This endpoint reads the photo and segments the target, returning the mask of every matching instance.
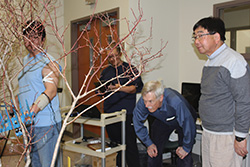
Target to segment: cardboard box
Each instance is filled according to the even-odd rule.
[[[10,156],[2,156],[1,159],[2,167],[17,167],[15,166],[23,167],[25,166],[25,162],[24,158],[20,155],[12,155]]]
[[[63,149],[63,167],[67,167],[72,166],[72,167],[76,165],[77,161],[79,161],[81,158],[81,154],[79,153],[77,153],[66,150]]]
[[[104,167],[116,167],[116,159],[117,153],[112,153],[114,154],[107,155],[105,161],[106,159],[106,166]],[[101,158],[96,157],[92,157],[92,167],[102,167],[102,165]]]
[[[22,154],[24,150],[23,145],[23,139],[22,137],[18,137],[18,139],[14,137],[10,137],[8,140],[3,153],[3,156],[10,155],[20,155]],[[4,139],[0,140],[0,150],[2,151],[4,147],[4,145],[6,141],[7,140]]]

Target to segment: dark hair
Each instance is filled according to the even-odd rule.
[[[21,28],[23,28],[23,35],[25,35],[29,34],[33,32],[39,36],[42,36],[42,42],[45,39],[46,35],[45,27],[43,25],[40,21],[34,20],[31,20],[27,21],[25,25]]]
[[[117,45],[117,43],[116,42],[114,42],[110,44],[110,48],[109,49],[111,49],[114,48],[116,46],[116,50],[118,52],[119,55],[121,52],[120,44]],[[117,45],[117,46],[116,45]]]
[[[224,22],[220,18],[212,17],[206,17],[208,18],[204,18],[198,21],[193,27],[193,31],[194,31],[199,27],[204,27],[202,28],[209,30],[207,31],[211,33],[216,32],[220,34],[220,36],[221,40],[224,41],[226,40],[225,35],[225,26]]]

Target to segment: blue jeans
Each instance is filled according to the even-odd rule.
[[[31,166],[34,167],[50,167],[53,156],[54,150],[58,137],[61,127],[61,123],[57,123],[56,125],[43,127],[32,127],[32,130],[30,126],[28,129],[30,133],[31,131],[31,136],[33,137],[32,141],[31,156]],[[60,152],[60,147],[57,155],[56,164],[55,166],[60,167],[62,166],[61,161],[62,163]]]

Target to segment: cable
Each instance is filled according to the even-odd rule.
[[[2,150],[0,155],[0,159],[2,156],[4,151],[7,144],[8,139],[10,134],[10,131],[8,131],[8,133],[7,138],[5,142]]]

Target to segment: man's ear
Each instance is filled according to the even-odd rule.
[[[163,95],[161,95],[160,98],[160,102],[164,101],[163,100]]]
[[[218,32],[214,34],[214,38],[216,41],[217,42],[221,41],[221,38],[219,33]]]
[[[41,44],[42,46],[40,47],[44,47],[45,42],[45,38],[41,40]]]
[[[122,56],[122,52],[120,52],[119,55],[120,58]]]

